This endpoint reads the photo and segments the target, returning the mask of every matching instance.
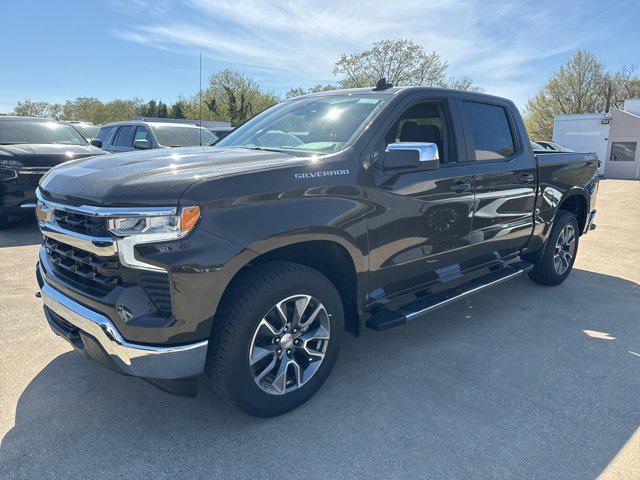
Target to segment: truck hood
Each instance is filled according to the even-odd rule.
[[[0,145],[0,159],[6,159],[17,162],[26,167],[51,167],[74,159],[105,154],[106,152],[91,145],[74,145],[52,144],[14,144],[12,145]]]
[[[198,181],[226,175],[233,175],[282,166],[305,161],[305,157],[299,157],[277,152],[259,151],[241,148],[199,147],[185,147],[186,148],[162,149],[130,152],[69,162],[52,169],[40,182],[40,189],[46,198],[74,204],[87,204],[99,206],[132,206],[175,205],[187,187]]]

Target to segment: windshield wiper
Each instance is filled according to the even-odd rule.
[[[252,150],[267,151],[273,152],[284,153],[284,150],[275,148],[269,148],[257,146],[241,146],[238,148],[243,148]]]

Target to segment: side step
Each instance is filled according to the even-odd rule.
[[[473,280],[468,283],[452,289],[443,291],[439,293],[418,299],[395,310],[381,310],[367,320],[366,327],[378,331],[382,331],[405,324],[412,320],[481,291],[500,284],[514,278],[521,276],[533,268],[533,264],[524,261],[520,261]]]

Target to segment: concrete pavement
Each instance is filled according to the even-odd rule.
[[[224,404],[205,387],[196,400],[171,396],[139,380],[119,376],[78,355],[47,327],[36,292],[34,273],[39,238],[35,226],[26,224],[0,234],[0,479],[79,478],[372,478],[640,478],[640,182],[608,180],[602,182],[598,202],[598,229],[581,239],[579,257],[570,278],[558,288],[541,287],[523,278],[451,306],[404,327],[380,333],[365,330],[360,339],[347,336],[335,370],[323,388],[311,401],[289,414],[268,420],[249,417]]]

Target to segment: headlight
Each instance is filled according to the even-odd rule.
[[[196,224],[200,216],[200,210],[198,206],[183,207],[177,215],[158,216],[146,217],[136,217],[118,218],[109,220],[109,230],[116,235],[122,237],[127,237],[133,235],[162,235],[167,237],[167,239],[178,238],[187,234]]]
[[[139,260],[135,258],[134,247],[139,244],[175,240],[184,236],[190,232],[196,224],[200,217],[200,210],[198,206],[184,207],[175,215],[140,217],[131,217],[117,218],[109,220],[109,230],[119,237],[117,241],[120,260],[123,265],[135,268],[158,271],[164,271],[164,269]]]

